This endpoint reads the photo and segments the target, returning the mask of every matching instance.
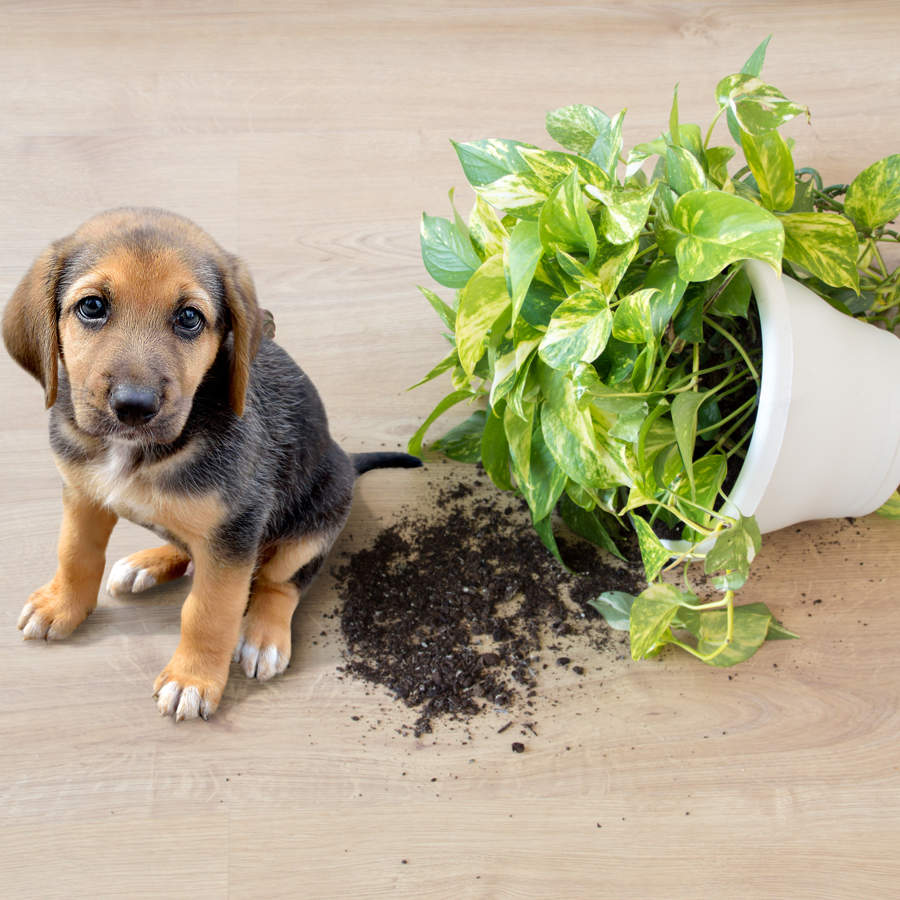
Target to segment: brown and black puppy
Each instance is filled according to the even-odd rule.
[[[13,358],[42,383],[50,416],[50,444],[63,481],[63,513],[56,575],[28,598],[18,623],[26,638],[64,639],[96,606],[109,535],[120,515],[163,535],[167,545],[134,554],[114,565],[106,587],[114,594],[135,593],[193,571],[193,584],[183,607],[180,643],[154,685],[160,711],[180,719],[211,715],[220,701],[233,655],[248,676],[263,680],[284,671],[291,656],[291,619],[302,589],[313,578],[347,518],[355,476],[371,467],[420,465],[417,459],[400,453],[346,455],[330,436],[325,413],[316,389],[285,352],[263,334],[263,320],[248,269],[189,220],[159,209],[118,209],[94,217],[69,236],[52,244],[35,262],[9,301],[3,320],[4,341]]]

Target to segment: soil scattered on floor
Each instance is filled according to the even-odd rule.
[[[524,502],[499,492],[475,471],[469,481],[454,479],[434,488],[437,493],[427,515],[409,512],[378,534],[372,544],[348,555],[333,573],[341,602],[340,621],[347,647],[343,671],[386,687],[419,715],[411,727],[416,737],[429,732],[436,717],[467,719],[493,709],[507,713],[517,706],[532,707],[544,669],[564,670],[579,678],[605,661],[627,652],[622,632],[614,632],[587,602],[608,589],[638,593],[642,588],[640,565],[627,565],[574,536],[558,536],[561,553],[572,571],[568,572],[548,553],[532,528]]]

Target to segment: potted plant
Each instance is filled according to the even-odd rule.
[[[649,586],[638,597],[607,592],[594,604],[613,626],[630,629],[633,658],[648,657],[670,643],[711,664],[730,665],[747,658],[767,639],[792,636],[762,603],[736,605],[735,592],[745,583],[763,532],[815,516],[863,514],[884,503],[900,481],[900,342],[893,333],[900,322],[900,278],[885,262],[880,248],[900,238],[889,226],[900,211],[900,154],[879,160],[846,185],[826,186],[814,169],[798,167],[779,127],[808,111],[760,79],[767,38],[738,73],[722,79],[716,87],[717,113],[706,131],[680,120],[676,88],[666,133],[623,154],[623,111],[612,117],[589,105],[563,107],[547,114],[547,131],[565,150],[549,150],[507,139],[453,144],[477,199],[468,219],[422,216],[421,243],[425,268],[438,283],[457,292],[451,303],[420,287],[444,325],[451,350],[419,384],[448,372],[454,386],[410,440],[410,452],[420,454],[425,433],[437,417],[461,401],[477,405],[472,415],[430,446],[454,458],[480,462],[499,489],[516,491],[528,502],[534,526],[550,551],[560,557],[553,531],[554,511],[576,532],[619,556],[630,534],[636,538]],[[691,564],[700,562],[721,597],[702,603],[690,582]],[[713,143],[715,127],[723,117],[737,148]],[[854,442],[850,455],[834,434]],[[662,575],[681,569],[682,584]],[[869,480],[851,484],[853,471]]]

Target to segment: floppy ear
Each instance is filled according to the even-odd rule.
[[[246,266],[238,257],[229,255],[223,275],[224,300],[230,317],[233,342],[230,383],[230,403],[236,414],[242,416],[244,409],[246,392],[249,381],[251,365],[259,347],[263,332],[263,318],[257,302],[256,294],[252,279]]]
[[[3,338],[8,351],[15,361],[36,378],[44,388],[46,408],[51,407],[55,401],[57,390],[59,346],[57,328],[56,294],[59,280],[67,258],[68,238],[53,243],[38,257],[16,289],[6,307],[3,318]]]

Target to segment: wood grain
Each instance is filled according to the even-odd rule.
[[[14,624],[26,596],[51,576],[61,507],[38,386],[4,356],[0,361],[4,427],[0,433],[0,544],[5,554],[0,644],[6,674],[0,732],[0,873],[5,897],[210,897],[885,898],[897,895],[900,813],[897,525],[879,518],[807,524],[769,537],[745,598],[766,600],[803,640],[775,643],[734,672],[705,668],[677,655],[638,665],[614,654],[585,658],[585,679],[558,672],[543,682],[535,735],[495,734],[506,719],[493,713],[471,727],[446,726],[419,742],[396,731],[411,715],[384,692],[343,677],[332,582],[322,577],[303,601],[294,622],[295,659],[284,677],[252,684],[235,668],[216,718],[180,726],[159,718],[150,696],[152,681],[175,647],[186,585],[178,582],[135,601],[105,597],[83,627],[61,645],[23,644]],[[7,297],[38,251],[97,210],[124,204],[156,204],[188,214],[248,261],[281,340],[321,388],[335,434],[349,450],[401,445],[446,388],[440,383],[405,392],[443,353],[438,323],[413,286],[426,279],[418,258],[418,215],[447,213],[446,190],[456,184],[461,209],[472,201],[448,141],[498,135],[543,143],[544,111],[571,102],[592,102],[611,113],[627,105],[626,144],[652,138],[663,127],[676,81],[684,120],[709,121],[717,78],[738,68],[760,39],[773,32],[765,75],[812,110],[812,123],[791,123],[799,154],[837,182],[899,147],[900,9],[895,2],[698,2],[522,4],[327,2],[126,2],[0,2],[0,296]],[[353,515],[335,553],[361,546],[405,506],[424,509],[431,501],[426,472],[382,472],[359,482]],[[109,562],[155,541],[126,523],[113,532]]]

